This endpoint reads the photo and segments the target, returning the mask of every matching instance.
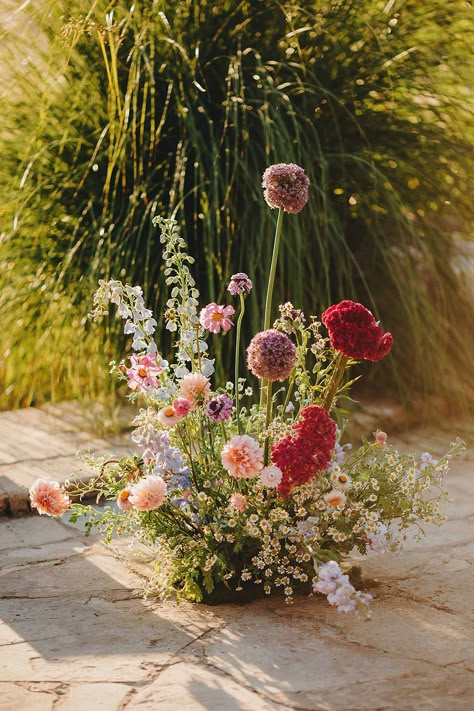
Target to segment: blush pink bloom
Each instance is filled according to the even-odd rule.
[[[128,380],[128,386],[133,390],[138,390],[142,392],[147,392],[150,387],[154,388],[159,387],[158,375],[162,372],[163,368],[157,364],[156,360],[147,355],[141,356],[132,355],[130,358],[131,362],[131,367],[125,370]]]
[[[179,393],[181,397],[187,399],[190,404],[190,409],[194,410],[200,406],[210,396],[210,387],[209,380],[203,375],[199,373],[190,373],[182,378],[180,382],[180,388]]]
[[[151,475],[141,480],[131,488],[131,492],[129,496],[129,501],[136,509],[144,511],[151,511],[161,506],[164,501],[167,491],[167,487],[166,483],[161,476]]]
[[[324,499],[329,507],[333,507],[342,506],[346,501],[346,495],[343,491],[339,490],[333,490],[324,495]]]
[[[223,306],[212,302],[202,309],[199,316],[199,321],[201,325],[212,333],[219,333],[221,329],[226,333],[233,326],[233,322],[229,317],[235,314],[235,309],[231,306]]]
[[[117,506],[121,511],[126,512],[130,510],[133,506],[130,500],[130,496],[131,490],[130,488],[125,488],[119,492],[117,499]]]
[[[159,411],[157,415],[157,419],[164,428],[168,428],[172,427],[178,423],[182,418],[176,411],[173,405],[168,405],[163,408]]]
[[[386,433],[382,431],[378,431],[375,435],[375,440],[379,448],[383,450],[386,448],[387,440],[387,435]]]
[[[37,509],[40,515],[44,514],[55,517],[60,517],[67,511],[71,503],[69,496],[65,493],[63,488],[55,481],[47,481],[39,478],[32,486],[29,491],[31,506]]]
[[[235,478],[254,478],[262,468],[264,452],[256,440],[247,435],[236,435],[230,439],[224,447],[221,454],[221,458],[224,468],[228,471],[229,475]]]
[[[280,468],[274,465],[269,465],[263,469],[260,473],[260,479],[264,485],[270,488],[274,488],[278,487],[281,482],[283,474]]]
[[[242,512],[246,509],[247,505],[247,499],[243,494],[235,493],[231,495],[229,500],[230,506],[237,511]]]

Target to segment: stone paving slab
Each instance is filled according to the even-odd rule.
[[[375,598],[373,619],[368,622],[339,615],[320,597],[301,598],[291,608],[275,597],[244,605],[204,606],[142,599],[144,563],[129,550],[127,540],[108,548],[97,538],[87,539],[79,528],[40,516],[0,520],[0,711],[16,708],[37,711],[75,711],[84,707],[102,711],[201,711],[470,711],[474,706],[474,577],[471,570],[474,557],[474,447],[454,462],[447,484],[457,501],[446,509],[450,519],[442,529],[433,528],[423,544],[409,546],[400,556],[374,556],[362,561],[363,574]],[[455,432],[432,429],[410,433],[398,439],[397,446],[436,453],[445,449]]]
[[[112,452],[121,456],[130,450],[130,437],[126,434],[103,437],[97,434],[99,424],[86,417],[86,412],[80,409],[77,403],[63,403],[59,405],[42,408],[30,408],[9,412],[0,412],[0,514],[19,515],[30,513],[28,494],[29,487],[39,478],[53,479],[62,483],[67,479],[77,478],[86,481],[96,473],[76,457],[79,450],[89,450],[98,456]],[[118,424],[124,420],[121,415]]]

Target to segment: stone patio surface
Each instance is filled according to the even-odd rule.
[[[472,446],[454,463],[447,482],[455,503],[446,508],[450,519],[442,529],[432,528],[425,543],[410,546],[399,557],[375,556],[363,561],[363,572],[375,597],[372,620],[368,622],[337,614],[321,597],[301,598],[291,608],[273,597],[249,604],[212,607],[141,599],[143,565],[125,541],[108,548],[98,539],[85,538],[81,530],[65,522],[32,515],[20,518],[0,516],[0,710],[4,711],[125,711],[176,711],[209,709],[213,711],[313,710],[328,711],[453,711],[474,709],[473,553],[474,549],[474,450]],[[20,488],[44,474],[70,476],[74,446],[80,430],[69,425],[69,434],[57,429],[55,469],[50,471],[47,459],[52,449],[43,449],[42,459],[35,446],[21,452],[22,467],[15,451],[9,464],[5,445],[0,448],[2,477]],[[457,433],[466,436],[455,424],[443,430],[424,430],[397,437],[397,446],[440,454]],[[37,427],[37,413],[25,410],[24,428]],[[6,422],[19,424],[18,414],[0,414],[2,436]],[[93,440],[94,448],[106,447],[110,442]],[[54,448],[54,433],[47,445]],[[79,441],[88,442],[83,431]]]

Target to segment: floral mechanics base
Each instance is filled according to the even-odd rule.
[[[100,318],[114,303],[133,351],[128,360],[112,364],[112,372],[130,388],[129,398],[141,406],[134,420],[132,438],[137,452],[119,460],[93,461],[99,474],[92,482],[67,492],[55,482],[39,480],[30,488],[31,503],[42,515],[88,517],[87,528],[97,527],[109,542],[115,533],[132,535],[153,548],[155,561],[148,589],[161,596],[176,595],[178,599],[213,602],[243,600],[280,589],[290,604],[296,591],[322,594],[341,612],[368,615],[372,595],[357,591],[344,570],[344,561],[354,549],[363,554],[399,550],[407,536],[421,537],[424,524],[441,524],[445,520],[438,503],[447,496],[442,481],[452,455],[463,446],[459,441],[438,461],[425,452],[419,457],[398,454],[381,431],[357,448],[341,443],[345,422],[339,407],[348,393],[350,367],[359,360],[377,361],[390,352],[393,341],[365,306],[347,299],[309,318],[290,303],[281,304],[276,321],[272,317],[272,297],[284,214],[301,212],[308,199],[309,181],[303,169],[293,164],[274,164],[263,175],[264,196],[270,207],[279,209],[269,273],[262,330],[252,338],[246,349],[247,375],[241,363],[241,326],[252,281],[245,273],[233,274],[228,285],[230,304],[211,303],[199,308],[199,293],[189,268],[193,262],[175,221],[156,218],[161,234],[166,284],[170,291],[164,321],[174,338],[174,363],[164,360],[153,337],[157,323],[144,301],[142,289],[116,281],[100,282],[92,318]],[[207,336],[219,338],[235,330],[235,356],[232,380],[220,384],[213,381],[214,362],[208,351]],[[105,506],[99,511],[79,500],[92,490]]]

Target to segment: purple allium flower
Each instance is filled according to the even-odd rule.
[[[291,163],[289,164],[281,163],[270,166],[263,174],[262,185],[264,189],[264,197],[268,205],[273,208],[281,208],[286,212],[295,214],[300,212],[306,204],[308,200],[308,193],[310,182],[303,168]]]
[[[231,417],[233,404],[232,400],[225,394],[219,394],[209,400],[205,408],[205,412],[208,417],[215,422],[220,421],[225,421]]]
[[[253,286],[252,282],[249,278],[245,273],[237,273],[231,277],[228,287],[228,291],[234,296],[236,295],[245,294],[250,292]]]
[[[271,381],[279,380],[283,381],[289,376],[296,362],[296,350],[295,346],[287,335],[274,329],[271,329],[257,333],[251,341],[247,351],[247,364],[252,373],[258,377],[267,379]]]

